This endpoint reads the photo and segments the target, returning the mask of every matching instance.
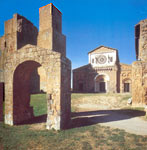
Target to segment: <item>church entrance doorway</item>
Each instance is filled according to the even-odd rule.
[[[104,93],[108,92],[108,86],[109,76],[108,76],[104,74],[100,74],[102,75],[97,75],[95,78],[95,92],[100,93]]]

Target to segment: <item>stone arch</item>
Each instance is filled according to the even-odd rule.
[[[5,78],[5,124],[14,125],[16,121],[17,122],[20,120],[15,119],[13,104],[14,100],[13,93],[14,90],[15,92],[15,85],[13,88],[13,75],[15,79],[15,74],[18,70],[22,70],[18,68],[23,66],[20,66],[26,63],[24,62],[34,62],[32,68],[35,68],[41,66],[44,68],[46,75],[46,82],[47,88],[46,86],[47,100],[47,117],[46,128],[49,129],[53,128],[57,130],[64,128],[67,124],[67,123],[70,119],[70,81],[71,63],[67,58],[63,56],[61,58],[61,54],[57,52],[51,51],[47,49],[41,48],[34,46],[30,45],[26,45],[26,46],[12,53],[8,53],[6,58],[5,65],[5,70],[4,74]],[[28,116],[31,115],[31,108],[28,109],[30,109],[28,115]],[[24,80],[28,80],[28,76],[26,75]],[[24,66],[24,68],[28,68],[26,67]],[[20,77],[21,79],[21,74]]]
[[[108,75],[104,73],[103,73],[96,75],[96,77],[94,78],[95,92],[103,93],[108,92],[108,87],[109,81],[110,79]]]
[[[132,82],[130,78],[126,78],[122,80],[122,86],[123,92],[131,92],[132,90]]]
[[[13,123],[16,124],[31,118],[33,117],[33,109],[34,108],[30,107],[30,100],[31,88],[30,90],[31,85],[30,83],[32,72],[35,72],[33,71],[38,69],[37,68],[41,66],[38,62],[34,61],[25,61],[17,66],[14,72],[13,77]]]

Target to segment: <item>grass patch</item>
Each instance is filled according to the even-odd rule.
[[[141,149],[142,150],[146,150],[147,148],[147,136],[140,136],[132,134],[127,133],[123,130],[115,129],[111,129],[110,127],[106,127],[98,125],[99,124],[89,126],[85,126],[78,128],[74,128],[66,130],[60,131],[50,130],[50,131],[43,129],[45,130],[32,130],[32,125],[10,126],[6,125],[1,122],[0,125],[0,150],[108,150],[112,149],[113,150],[117,149],[126,150],[137,150]],[[34,108],[34,112],[36,116],[46,114],[46,95],[44,94],[40,94],[38,95],[32,95],[31,98],[31,103],[30,103]],[[72,94],[72,100],[78,99],[83,97],[82,94]],[[91,97],[91,93],[89,96]]]
[[[30,106],[33,106],[34,116],[38,116],[42,115],[47,114],[47,105],[46,94],[34,94],[36,95],[31,95],[31,99]]]
[[[84,127],[79,128],[75,128],[63,131],[45,130],[38,131],[32,130],[30,129],[30,125],[15,126],[11,127],[3,124],[4,123],[0,123],[0,130],[1,128],[0,137],[0,147],[3,147],[4,150],[29,150],[27,149],[34,150],[38,149],[41,150],[51,150],[49,149],[58,150],[78,150],[109,149],[136,149],[138,148],[142,150],[146,150],[147,148],[147,136],[138,136],[133,134],[129,134],[123,131],[118,129],[116,130],[111,129],[107,127],[103,127],[99,125],[95,125]]]

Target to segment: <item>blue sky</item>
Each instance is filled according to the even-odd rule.
[[[147,0],[90,0],[92,1],[86,0],[0,0],[0,31],[0,35],[3,35],[4,29],[4,22],[12,17],[14,13],[18,13],[24,16],[32,22],[35,26],[39,27],[39,8],[52,2],[62,13],[63,34],[65,34],[67,38],[67,56],[72,62],[72,67],[75,68],[84,65],[88,63],[88,52],[92,50],[101,45],[104,45],[110,47],[115,48],[119,50],[119,57],[121,62],[131,64],[135,59],[134,27],[140,20],[147,18]]]

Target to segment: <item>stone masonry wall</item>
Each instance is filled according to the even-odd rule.
[[[39,35],[36,27],[28,20],[22,16],[14,14],[13,18],[5,22],[5,32],[4,36],[0,38],[0,53],[1,51],[0,59],[1,57],[0,66],[0,82],[5,81],[5,124],[13,125],[18,124],[33,117],[33,109],[30,105],[30,94],[35,91],[31,90],[36,87],[38,91],[44,90],[46,92],[47,104],[47,117],[46,128],[59,130],[66,127],[69,120],[70,121],[71,104],[70,100],[71,100],[70,86],[71,82],[71,63],[66,57],[66,37],[62,33],[62,14],[56,7],[51,4],[48,5],[43,7],[39,8],[40,22],[40,28]],[[40,81],[33,87],[32,86],[35,81]],[[44,70],[42,73],[40,67]]]
[[[136,52],[137,58],[142,61],[147,61],[147,19],[140,21],[139,24],[138,23],[135,27],[135,38]]]
[[[139,61],[133,62],[132,67],[132,101],[134,105],[138,105],[140,106],[147,105],[147,19],[140,21],[135,27],[135,40],[136,52],[136,56]]]
[[[133,63],[132,66],[132,93],[133,105],[140,106],[142,106],[147,105],[147,62],[137,61]]]
[[[39,19],[40,17],[39,24],[39,33],[37,43],[38,46],[41,47],[59,52],[63,55],[66,56],[66,38],[62,33],[62,15],[60,11],[54,6],[52,5],[54,4],[50,4],[45,6],[39,9]]]
[[[37,45],[37,42],[38,30],[31,22],[24,17],[17,14],[17,49],[19,49],[26,45],[27,44]]]
[[[32,115],[24,115],[27,113],[26,112],[22,110],[28,110],[29,112],[29,108],[25,105],[21,105],[21,104],[17,98],[14,99],[13,94],[14,87],[13,84],[13,77],[15,73],[16,68],[21,64],[25,62],[32,61],[39,63],[45,70],[46,71],[47,79],[47,94],[48,106],[47,125],[47,129],[55,128],[57,130],[61,129],[64,126],[65,122],[60,120],[62,120],[62,113],[64,117],[64,113],[66,109],[66,112],[70,110],[70,106],[67,111],[67,107],[70,103],[70,94],[69,89],[67,92],[64,86],[70,87],[70,77],[68,77],[70,70],[70,65],[63,63],[64,65],[61,64],[61,62],[69,62],[66,58],[62,56],[63,57],[61,60],[61,54],[45,49],[30,45],[28,45],[10,55],[8,52],[5,67],[5,95],[6,93],[5,102],[5,123],[11,125],[15,124],[14,119],[15,118],[13,117],[18,118],[17,123],[29,118]],[[18,113],[14,117],[13,115],[14,109],[17,109]],[[17,92],[18,98],[22,96],[20,91],[18,94]],[[61,92],[64,88],[65,91],[62,94],[65,96],[61,96]],[[65,79],[65,75],[62,74],[65,71],[67,74]],[[14,100],[17,104],[15,108],[14,106]],[[61,103],[64,103],[61,108]],[[62,80],[64,80],[64,83],[62,83]],[[67,105],[63,105],[67,102]],[[64,70],[62,73],[62,69],[64,69]],[[24,91],[25,87],[24,88],[22,92]],[[25,117],[24,116],[27,116],[27,118]],[[66,83],[66,85],[63,84]]]
[[[6,55],[4,54],[8,53],[6,52],[11,53],[19,49],[25,45],[28,44],[37,45],[37,39],[38,31],[36,27],[29,21],[24,17],[17,14],[14,14],[12,19],[6,21],[5,24],[5,31],[4,35],[0,38],[0,49],[1,53],[0,58],[0,82],[4,82],[4,78],[3,74],[4,68],[4,63]]]

